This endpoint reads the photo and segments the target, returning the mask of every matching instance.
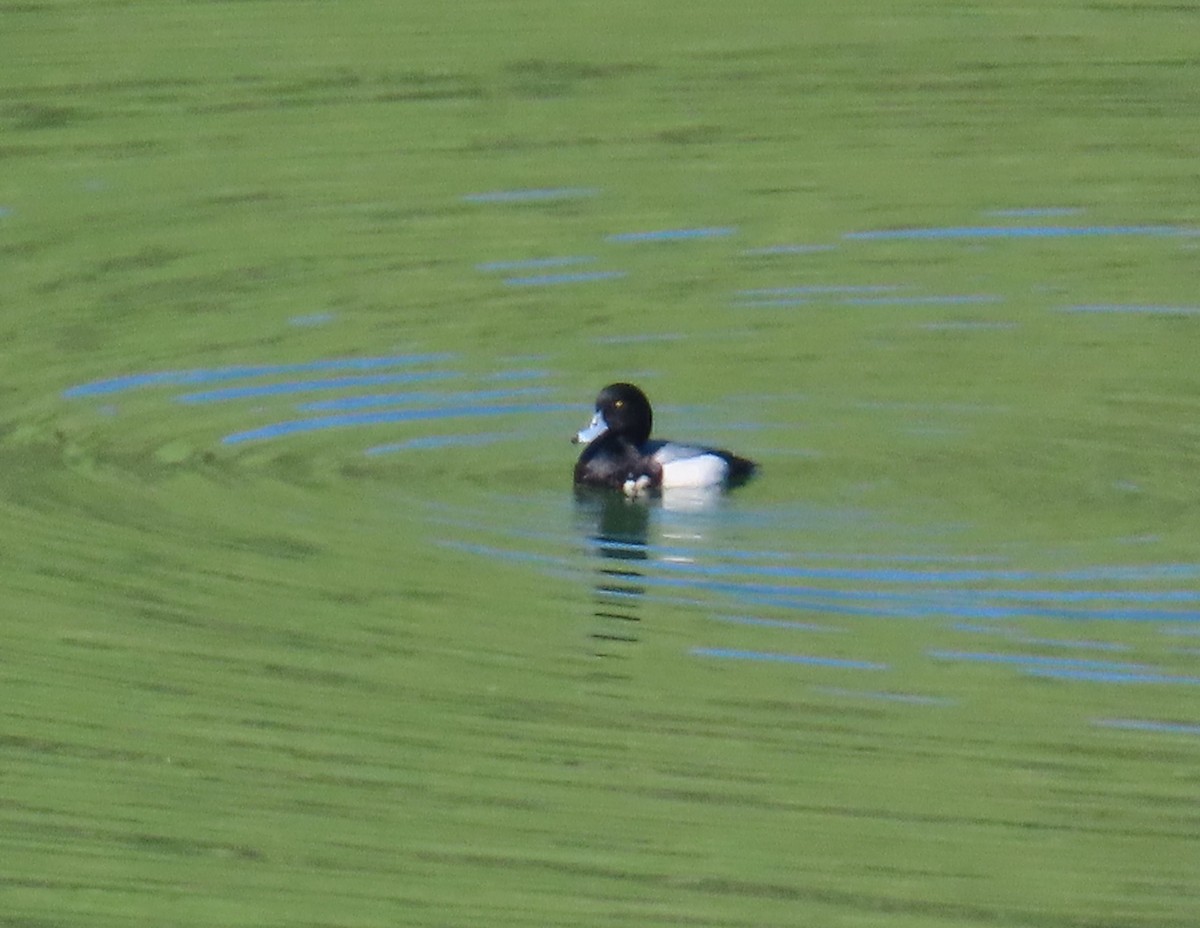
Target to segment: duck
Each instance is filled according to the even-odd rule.
[[[588,425],[574,436],[573,442],[585,446],[574,467],[574,485],[618,489],[631,498],[662,490],[681,489],[705,490],[741,485],[759,469],[755,462],[722,449],[651,439],[653,412],[647,395],[633,383],[617,382],[604,387],[597,396],[593,415]]]

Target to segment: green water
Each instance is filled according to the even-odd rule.
[[[1196,479],[1200,455],[1200,243],[1198,15],[1190,4],[686,3],[56,2],[0,4],[0,609],[0,925],[484,925],[1189,926],[1200,922],[1200,552]],[[763,463],[762,477],[712,509],[592,509],[571,497],[572,434],[598,386],[634,378],[651,394],[664,435],[724,444]],[[280,435],[258,429],[352,412],[306,405],[403,391],[369,410],[416,413]],[[380,369],[303,371],[278,366],[411,355]],[[100,392],[70,388],[157,371],[177,377]],[[202,398],[189,393],[286,384],[305,391]],[[854,236],[904,229],[977,229],[940,238]],[[708,230],[689,238],[621,239],[662,230]],[[354,375],[392,375],[389,382],[312,383]],[[559,283],[510,280],[551,274],[595,275]]]

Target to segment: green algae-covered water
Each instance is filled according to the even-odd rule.
[[[0,924],[17,926],[774,925],[1192,928],[1200,919],[1200,294],[1198,12],[1187,4],[704,3],[60,2],[0,5],[0,612]],[[571,492],[572,445],[598,387],[620,378],[643,385],[663,435],[730,447],[762,463],[761,477],[725,499],[632,502]]]

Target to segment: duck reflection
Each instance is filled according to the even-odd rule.
[[[645,503],[608,490],[577,486],[575,494],[577,526],[589,549],[598,559],[594,588],[594,614],[598,621],[589,637],[594,643],[596,655],[602,657],[621,657],[624,649],[638,641],[639,606],[645,593],[644,568],[649,556],[647,542],[651,510]]]
[[[579,486],[575,488],[576,531],[587,550],[597,559],[592,589],[596,622],[590,636],[596,656],[614,658],[628,656],[629,648],[639,640],[639,628],[648,588],[653,585],[654,562],[665,555],[659,545],[665,541],[677,546],[681,541],[690,550],[703,541],[709,520],[720,507],[723,496],[720,487],[665,490],[633,498],[611,489]]]

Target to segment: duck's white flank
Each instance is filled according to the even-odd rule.
[[[729,465],[722,457],[699,449],[668,445],[654,453],[654,458],[662,467],[662,489],[683,488],[701,488],[719,485],[727,479],[729,472]]]

